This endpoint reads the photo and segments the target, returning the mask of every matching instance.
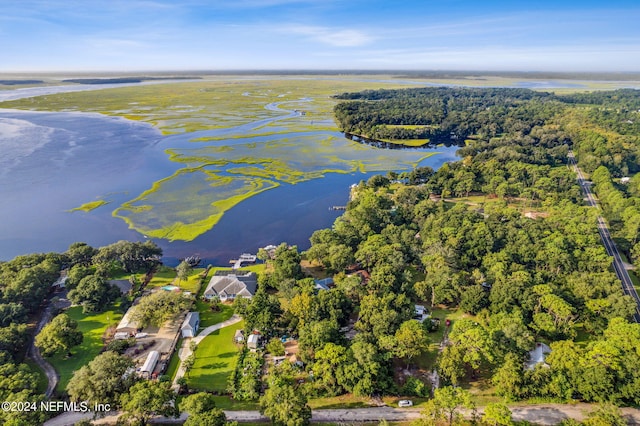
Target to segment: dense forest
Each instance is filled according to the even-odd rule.
[[[574,143],[574,149],[582,167],[590,173],[602,164],[618,177],[633,174],[640,170],[638,149],[640,145],[640,96],[636,90],[626,90],[558,95],[524,89],[492,88],[487,89],[438,87],[400,90],[373,90],[356,93],[345,93],[335,97],[350,101],[337,104],[334,110],[337,124],[343,132],[382,140],[427,139],[433,144],[443,143],[465,145],[467,149],[462,152],[463,156],[489,148],[503,147],[509,156],[540,163],[536,157],[562,155],[562,146]],[[505,155],[499,156],[495,159],[506,160]],[[515,139],[519,140],[517,146],[511,143]]]
[[[435,172],[425,167],[409,173],[375,177],[357,187],[345,214],[329,229],[315,232],[307,256],[335,273],[336,293],[347,295],[357,319],[355,337],[348,342],[338,333],[314,333],[315,341],[306,355],[314,371],[327,371],[316,384],[316,391],[323,394],[398,392],[398,382],[392,381],[394,360],[412,358],[400,350],[415,303],[461,309],[471,317],[456,321],[435,364],[444,383],[456,385],[489,378],[497,393],[509,399],[537,397],[640,404],[640,325],[630,322],[635,302],[623,293],[597,232],[596,211],[585,207],[573,173],[566,166],[567,152],[573,148],[583,169],[592,174],[595,188],[624,248],[638,256],[638,177],[625,187],[613,179],[637,172],[639,92],[630,90],[559,96],[518,89],[431,89],[385,90],[340,95],[346,101],[335,106],[336,118],[343,130],[376,138],[376,129],[388,124],[423,125],[443,137],[450,135],[469,140],[459,152],[463,160],[445,165]],[[289,311],[301,334],[321,326],[326,318],[312,310]],[[549,344],[552,350],[545,363],[526,370],[528,352],[541,342]],[[455,199],[471,194],[494,200],[481,208]],[[343,274],[352,262],[367,271],[366,277]],[[520,206],[536,206],[538,216],[523,215]],[[315,299],[307,306],[323,306]]]
[[[25,364],[28,345],[33,338],[35,324],[52,294],[52,284],[58,280],[61,269],[69,270],[66,286],[70,289],[68,298],[82,306],[86,312],[99,312],[107,307],[121,293],[108,283],[107,278],[113,270],[133,271],[141,269],[145,270],[157,264],[162,253],[161,249],[151,242],[140,243],[122,241],[97,249],[83,243],[73,243],[65,253],[31,254],[17,257],[10,261],[0,263],[0,369],[3,377],[0,381],[0,396],[2,401],[37,402],[45,397],[38,388],[38,376],[30,365]],[[41,351],[45,356],[59,351],[69,352],[70,347],[82,341],[82,335],[78,335],[72,320],[65,315],[59,315],[36,338],[36,345],[41,346]],[[29,425],[42,424],[46,413],[39,410],[31,411],[7,411],[0,412],[0,424]],[[62,333],[64,328],[70,329],[70,333]],[[122,308],[126,309],[127,303],[122,303]]]
[[[575,202],[580,195],[575,186],[573,194],[566,192],[573,179],[569,171],[555,167],[565,163],[569,147],[573,150],[583,171],[590,174],[601,168],[594,176],[595,189],[600,198],[613,228],[621,239],[622,248],[629,257],[637,262],[640,251],[635,235],[639,228],[640,178],[634,176],[640,169],[640,91],[630,89],[594,92],[581,92],[559,95],[528,90],[500,88],[490,89],[442,88],[367,91],[341,94],[337,98],[350,101],[339,103],[335,108],[336,121],[343,131],[374,138],[399,140],[426,137],[433,143],[464,143],[458,154],[466,160],[459,164],[453,164],[438,172],[442,181],[433,188],[439,194],[441,189],[447,195],[459,195],[473,191],[502,196],[521,197],[533,200],[543,200],[560,191]],[[619,184],[622,177],[632,177],[627,185]],[[461,164],[474,160],[471,168]]]

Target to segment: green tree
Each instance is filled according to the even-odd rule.
[[[269,295],[266,291],[265,286],[260,285],[254,296],[244,309],[245,329],[251,331],[255,329],[263,331],[273,329],[277,322],[277,320],[281,313],[280,301],[273,295]],[[234,302],[234,307],[236,306],[238,298]],[[238,307],[242,310],[243,308],[240,304]],[[242,311],[237,312],[242,316]]]
[[[66,352],[67,356],[71,356],[71,348],[83,342],[83,335],[81,331],[77,330],[78,325],[76,320],[71,319],[67,314],[60,314],[55,317],[46,325],[42,329],[35,339],[35,344],[44,356],[50,356],[59,352]]]
[[[524,385],[523,368],[523,362],[513,353],[508,353],[505,358],[502,364],[498,369],[492,378],[492,382],[496,387],[496,393],[500,396],[504,397],[508,400],[514,400],[520,398],[522,395]]]
[[[485,407],[483,416],[482,417],[482,421],[488,425],[495,426],[508,426],[513,424],[512,415],[511,411],[506,404],[498,402],[499,403],[490,403]]]
[[[87,267],[91,265],[93,256],[97,253],[97,250],[87,244],[83,242],[75,242],[70,245],[66,253],[72,265],[79,265]]]
[[[130,371],[134,365],[131,358],[109,351],[100,354],[87,364],[74,373],[67,386],[66,389],[72,401],[89,401],[90,404],[101,403],[108,403],[115,407],[118,405],[120,395],[126,392],[135,380],[134,374]]]
[[[213,395],[205,392],[198,392],[200,393],[193,394],[186,397],[180,402],[179,407],[181,411],[186,412],[191,416],[194,415],[206,413],[216,409],[215,399]]]
[[[433,399],[429,400],[426,406],[421,413],[421,421],[425,426],[433,424],[443,420],[449,425],[457,424],[461,422],[462,418],[461,408],[473,409],[474,405],[471,400],[471,396],[469,392],[459,387],[443,387],[435,390]]]
[[[460,302],[460,307],[463,311],[474,315],[484,308],[488,306],[488,298],[487,293],[481,285],[475,285],[466,287],[461,293]]]
[[[195,363],[195,354],[193,353],[181,362],[185,372],[185,376],[189,376],[189,374]]]
[[[103,278],[96,275],[88,275],[80,280],[77,286],[68,293],[68,298],[75,304],[79,304],[83,306],[83,312],[87,313],[100,311],[105,309],[121,295],[120,291],[117,286],[112,285]]]
[[[265,393],[260,399],[260,413],[270,418],[272,424],[286,426],[300,426],[309,424],[311,417],[311,409],[307,403],[307,398],[304,393],[296,389],[287,379],[277,376],[270,381],[269,386]]]
[[[285,353],[285,349],[284,345],[280,339],[276,337],[274,337],[268,342],[266,346],[267,352],[268,352],[274,356],[283,356]]]
[[[315,361],[313,369],[316,379],[315,384],[323,389],[328,395],[333,396],[342,393],[344,388],[339,383],[338,374],[340,370],[344,368],[347,361],[347,349],[343,346],[337,345],[331,342],[325,344],[323,348],[319,350],[315,353]]]
[[[289,247],[286,243],[282,243],[276,248],[273,261],[274,272],[273,270],[274,279],[278,282],[288,279],[297,279],[304,278],[300,264],[301,258],[296,246]]]
[[[420,355],[429,349],[429,340],[428,335],[422,323],[416,320],[410,320],[402,323],[396,332],[394,337],[393,354],[400,358],[406,359],[407,363],[407,369],[409,368],[412,358]]]
[[[209,411],[201,413],[194,414],[190,414],[184,424],[184,426],[220,426],[237,425],[237,422],[227,422],[226,416],[223,410],[216,408]]]
[[[176,395],[170,388],[168,382],[157,382],[144,380],[136,383],[132,386],[126,394],[121,395],[120,402],[123,412],[123,420],[129,424],[146,425],[153,415],[172,416],[177,414],[175,407],[174,408]]]
[[[176,268],[177,277],[179,282],[183,282],[187,281],[193,270],[192,266],[185,260],[184,260],[180,262],[180,263]]]
[[[153,242],[149,240],[142,242],[131,242],[122,240],[107,246],[101,247],[93,259],[95,264],[101,264],[106,265],[115,264],[123,268],[125,272],[132,273],[142,269],[150,269],[156,266],[159,262],[162,255],[162,249]]]
[[[65,284],[66,288],[72,289],[76,288],[80,281],[87,276],[91,275],[93,272],[93,268],[86,266],[82,264],[77,264],[72,267],[69,270]]]
[[[132,320],[138,323],[142,328],[151,325],[160,327],[167,321],[173,318],[187,309],[191,301],[183,296],[182,293],[159,291],[141,298],[138,304],[133,309],[132,315]]]

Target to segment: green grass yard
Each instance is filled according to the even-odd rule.
[[[180,348],[182,347],[183,337],[179,337],[175,347],[175,350],[171,356],[165,375],[169,376],[171,380],[173,380],[180,364],[180,360],[178,354]]]
[[[233,314],[233,310],[232,306],[228,305],[220,305],[222,309],[218,312],[212,311],[209,303],[201,300],[197,300],[195,305],[197,310],[200,314],[200,329],[205,328],[210,326],[224,321],[230,318]]]
[[[78,322],[78,328],[83,334],[84,338],[82,343],[71,350],[73,356],[67,359],[65,354],[57,354],[48,359],[59,374],[60,378],[56,390],[59,392],[63,392],[74,372],[94,359],[100,352],[103,346],[103,342],[102,337],[109,326],[115,326],[123,316],[116,305],[105,312],[94,314],[82,314],[82,306],[76,306],[68,309],[66,312],[70,317]]]
[[[189,387],[197,390],[210,391],[225,392],[227,387],[227,381],[236,364],[239,351],[239,347],[233,343],[233,338],[235,331],[244,327],[244,322],[242,321],[231,326],[216,331],[203,339],[198,346],[195,352],[195,363],[186,378]]]
[[[239,401],[225,395],[219,396],[214,396],[216,407],[225,410],[259,410],[259,405],[257,401]],[[243,426],[248,424],[244,422],[242,422]]]

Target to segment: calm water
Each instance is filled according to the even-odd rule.
[[[97,247],[122,239],[143,240],[144,236],[128,228],[125,222],[110,215],[114,208],[149,188],[153,182],[170,175],[182,165],[168,160],[163,148],[185,144],[194,134],[164,137],[150,125],[97,114],[33,112],[0,109],[0,146],[3,152],[0,162],[0,259],[6,260],[20,254],[35,252],[64,251],[74,241],[84,241]],[[350,185],[373,175],[372,174],[329,174],[325,177],[293,185],[285,184],[248,199],[227,212],[213,229],[190,242],[155,241],[163,248],[168,264],[187,255],[198,254],[210,263],[223,265],[243,251],[255,252],[259,247],[284,241],[304,249],[309,247],[308,239],[314,230],[330,226],[340,212],[330,211],[329,206],[346,204]],[[106,193],[113,203],[88,213],[68,211]],[[455,148],[437,148],[440,154],[424,160],[422,164],[437,168],[445,161],[455,160]],[[223,132],[238,132],[265,124],[263,120],[233,129],[210,131],[205,134],[218,136]]]

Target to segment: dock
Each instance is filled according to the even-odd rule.
[[[346,210],[346,206],[332,206],[328,208],[330,209],[328,210],[337,211],[342,211]]]
[[[257,257],[258,256],[247,253],[243,253],[236,261],[236,259],[230,260],[231,261],[229,263],[233,264],[232,270],[233,269],[240,269],[244,263],[254,263],[257,261]]]

